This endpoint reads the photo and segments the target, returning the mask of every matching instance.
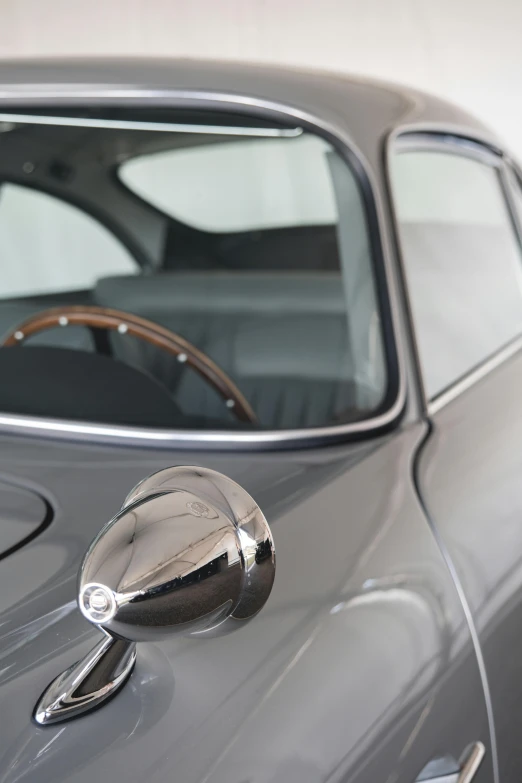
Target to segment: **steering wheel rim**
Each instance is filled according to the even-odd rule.
[[[149,320],[121,310],[87,305],[74,305],[57,307],[42,311],[28,318],[12,329],[5,335],[1,343],[1,347],[11,347],[21,345],[28,337],[57,326],[65,327],[71,325],[84,326],[93,329],[103,329],[137,337],[175,356],[179,362],[190,366],[208,383],[215,389],[224,400],[226,406],[234,413],[238,420],[251,423],[257,423],[256,415],[243,394],[232,380],[210,357],[187,340],[176,333]]]

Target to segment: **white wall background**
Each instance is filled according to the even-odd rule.
[[[146,55],[241,59],[307,66],[373,75],[422,87],[458,102],[491,124],[522,158],[522,0],[341,0],[0,0],[0,56],[9,57],[65,55]]]

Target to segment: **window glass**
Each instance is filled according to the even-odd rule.
[[[391,167],[392,183],[404,261],[426,390],[432,398],[485,360],[522,331],[522,278],[520,250],[496,168],[492,165],[448,151],[438,149],[426,151],[403,151],[394,156]]]
[[[52,187],[54,196],[18,185],[0,185],[0,249],[3,267],[0,333],[12,331],[42,309],[71,305],[110,308],[135,314],[180,335],[215,362],[236,385],[253,409],[259,430],[323,427],[359,421],[381,408],[387,392],[387,378],[369,232],[358,179],[329,143],[306,133],[248,136],[205,132],[204,126],[189,124],[175,130],[140,128],[137,121],[80,127],[61,117],[59,122],[12,124],[0,131],[0,184],[12,171],[23,172],[25,161],[36,161],[27,178],[44,190]],[[0,385],[0,411],[176,429],[243,429],[254,426],[238,419],[233,406],[185,362],[157,346],[132,337],[124,321],[110,337],[70,324],[64,316],[62,326],[28,338],[19,349],[0,351],[0,375],[10,381]],[[139,246],[149,264],[139,271],[115,235]],[[66,203],[71,193],[85,211]],[[89,216],[90,212],[104,216],[103,226]],[[113,236],[104,226],[115,226]]]
[[[123,164],[119,170],[120,179],[134,192],[169,215],[200,229],[218,232],[227,232],[286,226],[333,224],[337,219],[337,208],[326,154],[330,146],[318,137],[304,134],[296,138],[242,139],[164,151],[137,157]]]
[[[100,223],[85,212],[65,202],[46,193],[9,183],[3,183],[0,188],[0,257],[2,261],[2,273],[0,285],[0,297],[4,298],[18,295],[34,295],[53,292],[90,288],[102,274],[133,274],[136,270],[136,262],[118,239]]]

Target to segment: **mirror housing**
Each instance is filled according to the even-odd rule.
[[[219,635],[239,628],[259,612],[270,595],[275,574],[275,553],[270,529],[259,507],[247,492],[226,476],[208,469],[193,466],[169,468],[154,474],[138,484],[127,497],[120,512],[101,530],[88,549],[79,572],[78,601],[82,614],[105,633],[105,638],[85,658],[58,677],[49,687],[36,707],[35,720],[42,725],[58,722],[91,709],[113,694],[128,679],[136,658],[135,642],[160,640],[178,634],[201,637]]]

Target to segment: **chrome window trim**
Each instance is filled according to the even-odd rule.
[[[497,352],[431,400],[427,401],[427,412],[432,415],[436,413],[477,383],[518,353],[522,348],[522,333],[504,346]]]
[[[196,134],[278,138],[285,137],[297,137],[303,134],[302,128],[267,128],[243,126],[219,126],[146,121],[140,122],[124,120],[101,119],[87,118],[0,112],[0,123],[31,125],[45,125],[67,127],[134,130],[173,133],[185,133]]]
[[[504,165],[501,174],[507,198],[509,203],[520,244],[522,249],[522,211],[515,202],[515,190],[519,191],[519,197],[522,201],[522,172],[516,161],[512,159],[507,155],[503,155]]]
[[[18,434],[121,445],[137,445],[170,448],[177,447],[197,449],[203,447],[220,449],[253,450],[316,446],[381,432],[395,424],[404,412],[407,398],[404,347],[399,338],[400,333],[395,282],[385,238],[383,211],[378,189],[369,165],[344,130],[296,107],[264,99],[217,91],[121,88],[94,88],[89,85],[79,85],[73,90],[59,86],[50,90],[18,85],[2,85],[0,89],[0,115],[3,105],[33,107],[50,105],[54,108],[81,106],[93,99],[100,105],[136,107],[153,103],[159,107],[223,109],[235,112],[248,112],[267,119],[291,122],[327,139],[347,163],[358,179],[364,202],[365,216],[368,221],[376,274],[376,292],[383,319],[383,337],[387,363],[388,385],[396,375],[396,393],[394,399],[385,411],[358,422],[346,424],[303,429],[256,432],[171,430],[115,425],[0,413],[0,434]],[[385,290],[380,287],[379,273],[382,277]],[[376,234],[372,235],[372,219],[376,227]]]
[[[395,138],[394,145],[395,152],[422,151],[434,151],[449,150],[456,154],[472,158],[488,165],[499,167],[502,162],[502,155],[499,151],[477,140],[457,136],[451,132],[443,132],[433,133],[416,130],[405,133],[401,133]]]
[[[521,248],[522,259],[522,232],[509,191],[510,187],[507,177],[506,165],[510,165],[509,159],[499,147],[480,135],[462,131],[456,128],[450,130],[437,126],[411,127],[405,126],[396,129],[388,138],[385,153],[386,177],[393,217],[393,224],[405,294],[408,304],[410,325],[417,368],[418,383],[426,414],[432,416],[518,353],[522,348],[522,333],[504,345],[431,399],[427,396],[424,385],[422,369],[411,308],[410,295],[404,263],[397,216],[395,211],[390,166],[391,156],[398,151],[441,150],[449,150],[456,154],[473,159],[497,169],[499,181],[517,240]],[[517,167],[511,163],[512,168],[517,172]]]

